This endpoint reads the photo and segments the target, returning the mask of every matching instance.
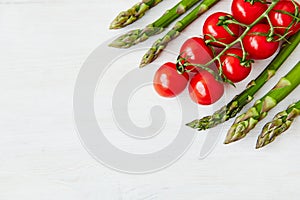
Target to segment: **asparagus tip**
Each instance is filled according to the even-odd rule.
[[[157,58],[157,54],[156,56],[155,51],[153,47],[153,45],[144,55],[142,58],[141,63],[140,61],[140,66],[141,68],[149,64]]]
[[[224,142],[224,144],[229,144],[237,141],[241,139],[242,138],[232,138],[228,137],[227,139],[227,136]]]
[[[199,120],[193,120],[193,121],[186,124],[186,126],[191,127],[189,128],[194,128],[194,129],[199,127],[197,127],[199,123]]]
[[[148,64],[146,63],[141,62],[139,66],[139,68],[142,68],[146,66]]]
[[[108,45],[109,47],[120,48],[120,45],[117,45],[114,41]]]
[[[229,144],[234,141],[230,140],[232,139],[226,137],[226,140],[225,138],[224,144]]]
[[[149,61],[145,59],[145,58],[144,56],[140,63],[139,67],[142,68],[149,64],[150,62]]]
[[[119,29],[123,27],[122,24],[122,22],[120,22],[119,17],[119,16],[115,18],[111,23],[109,27],[109,29]]]
[[[111,30],[116,29],[120,29],[122,27],[114,26],[116,25],[112,23],[111,25],[110,23],[109,29]]]
[[[241,123],[242,124],[236,123],[238,124],[233,124],[229,130],[227,134],[225,139],[224,144],[228,144],[234,142],[235,142],[245,137],[247,133],[246,131],[245,133],[245,128],[243,124]]]
[[[111,47],[117,48],[121,48],[125,49],[130,47],[132,45],[125,44],[119,40],[119,38],[111,42],[108,46]]]
[[[266,145],[264,143],[258,140],[256,144],[256,147],[254,148],[258,149],[264,147]]]
[[[237,141],[241,139],[242,138],[236,138],[232,136],[231,137],[227,135],[225,139],[224,144],[229,144]]]

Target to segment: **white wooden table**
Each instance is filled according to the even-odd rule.
[[[91,52],[103,42],[118,34],[135,27],[140,27],[144,24],[149,23],[177,1],[173,0],[166,0],[134,25],[119,31],[109,31],[108,27],[111,20],[118,12],[134,4],[137,0],[72,0],[0,0],[0,90],[2,94],[0,100],[0,200],[58,200],[97,200],[120,199],[124,200],[155,199],[203,199],[207,200],[228,199],[232,200],[247,199],[284,199],[295,200],[300,198],[300,137],[299,118],[286,133],[269,146],[259,151],[254,149],[256,138],[262,127],[274,114],[283,109],[290,103],[300,98],[300,88],[296,89],[287,99],[270,112],[268,119],[263,120],[247,138],[233,145],[224,146],[221,139],[212,153],[205,160],[199,160],[199,150],[205,138],[205,134],[199,134],[191,147],[183,157],[170,167],[155,173],[143,175],[133,175],[116,172],[96,162],[83,147],[77,135],[73,118],[72,101],[75,81],[82,64]],[[201,35],[201,27],[206,16],[217,10],[229,11],[230,1],[224,0],[197,20],[184,34],[189,35]],[[299,60],[300,47],[299,46],[278,72],[277,76],[258,93],[257,97],[262,95]],[[235,89],[229,87],[225,101],[230,101],[232,96],[242,90],[247,80]],[[248,79],[255,77],[268,61],[259,61]],[[171,49],[181,45],[182,39],[168,46]],[[166,56],[162,55],[159,59],[160,62],[168,61]],[[119,143],[126,142],[115,137]],[[231,125],[231,120],[226,126]]]

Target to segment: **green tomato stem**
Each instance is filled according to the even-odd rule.
[[[267,17],[269,12],[270,12],[279,1],[280,0],[273,0],[271,4],[266,11],[251,24],[249,25],[242,24],[238,22],[240,25],[246,27],[245,31],[235,40],[231,43],[227,45],[225,45],[225,48],[216,56],[208,62],[201,66],[207,67],[212,64],[217,60],[219,60],[222,55],[229,49],[235,45],[235,44],[240,43],[242,44],[242,40],[247,34],[250,30],[250,29],[260,22],[262,19]],[[242,47],[243,53],[243,55],[246,55],[245,49],[243,48]],[[198,64],[190,64],[197,67],[200,67],[200,65]],[[244,60],[246,56],[243,56]]]
[[[290,40],[281,45],[280,51],[277,55],[268,65],[261,73],[257,78],[248,83],[247,88],[239,94],[234,97],[230,102],[213,113],[212,115],[206,116],[200,119],[197,119],[187,124],[187,126],[195,129],[202,130],[212,128],[236,116],[243,108],[246,105],[253,100],[254,96],[263,86],[266,83],[274,76],[276,72],[282,65],[291,53],[295,50],[298,45],[300,41],[300,32],[297,33],[288,39]]]

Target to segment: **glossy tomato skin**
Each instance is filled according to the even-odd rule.
[[[243,80],[248,76],[251,71],[251,65],[246,67],[246,66],[241,65],[240,60],[241,59],[238,59],[243,57],[243,52],[241,49],[235,48],[230,48],[220,57],[222,65],[222,70],[224,75],[231,81],[235,83],[239,82]],[[235,55],[239,57],[239,58],[238,58],[232,55]]]
[[[266,11],[268,7],[267,4],[262,3],[260,2],[256,2],[251,5],[251,3],[247,2],[244,1],[246,0],[234,0],[232,1],[231,10],[232,14],[235,19],[240,22],[248,25],[252,23],[261,15]]]
[[[300,30],[300,25],[299,21],[297,24],[294,20],[293,22],[293,17],[283,13],[282,13],[278,11],[282,11],[290,13],[293,15],[295,14],[296,10],[295,6],[292,1],[286,1],[288,0],[284,1],[281,1],[276,4],[272,10],[268,14],[272,24],[275,28],[275,32],[281,35],[284,35],[286,32],[287,31],[289,32],[287,36],[293,35],[294,34],[298,31]],[[292,25],[288,31],[287,28],[291,25],[292,23]],[[299,10],[299,6],[297,3],[298,8]]]
[[[165,97],[174,97],[182,92],[186,87],[189,79],[189,75],[187,73],[179,74],[178,73],[176,69],[176,64],[174,63],[169,62],[164,64],[155,72],[153,83],[154,88],[159,95]]]
[[[246,51],[249,53],[250,58],[255,59],[265,59],[271,56],[275,53],[278,48],[279,44],[279,42],[272,41],[270,42],[267,41],[267,36],[257,34],[265,34],[269,33],[270,27],[269,25],[265,24],[257,24],[251,28],[247,34],[243,39],[242,42]]]
[[[217,41],[227,44],[229,44],[232,42],[239,36],[239,32],[240,28],[238,25],[234,24],[229,24],[228,27],[232,32],[235,35],[231,35],[223,26],[219,26],[217,25],[219,21],[219,17],[224,16],[230,15],[230,14],[222,12],[216,12],[208,17],[205,22],[203,26],[203,32],[205,40],[209,40],[211,39],[210,35],[214,37]],[[224,47],[223,45],[213,42],[212,41],[211,45],[218,47]]]
[[[224,85],[216,80],[212,74],[204,70],[202,70],[192,78],[189,84],[189,94],[191,98],[195,103],[203,105],[209,105],[214,103],[220,99],[224,93]]]
[[[194,64],[205,64],[210,61],[213,57],[213,53],[211,48],[206,45],[204,39],[199,37],[192,37],[185,41],[181,47],[180,52],[180,57],[185,58],[189,63]],[[188,69],[186,70],[192,70],[192,68],[194,73],[196,70],[197,69],[191,66],[190,66],[186,68]]]

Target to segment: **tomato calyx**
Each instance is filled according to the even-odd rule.
[[[233,16],[231,15],[228,15],[224,16],[220,16],[218,22],[217,21],[217,26],[223,26],[223,27],[230,35],[235,37],[237,36],[228,26],[229,24],[233,24],[232,23]]]
[[[225,46],[228,45],[216,39],[213,35],[209,34],[204,35],[206,36],[206,40],[205,41],[206,45],[210,46],[212,43],[217,44],[221,46]]]
[[[215,79],[217,81],[221,83],[227,83],[235,87],[236,87],[234,83],[225,76],[224,76],[223,72],[222,67],[218,67],[218,72],[217,72],[210,68],[205,65],[197,64],[192,64],[188,62],[186,58],[181,58],[183,57],[178,56],[176,64],[176,67],[177,71],[179,74],[188,73],[192,72],[194,69],[197,69],[201,71],[205,71],[211,74]],[[255,61],[250,60],[246,60],[244,61],[245,65],[249,65]],[[249,63],[250,64],[247,64],[245,63]],[[188,68],[190,69],[187,69]]]
[[[251,4],[252,5],[257,2],[264,3],[262,4],[267,4],[267,2],[263,0],[245,0],[245,2],[247,2]]]
[[[186,72],[188,73],[193,71],[193,69],[196,69],[203,70],[207,71],[213,75],[217,80],[222,81],[219,76],[215,71],[210,68],[205,66],[206,65],[197,64],[193,64],[188,62],[187,58],[182,57],[179,55],[176,62],[176,68],[178,73],[181,74],[185,73]],[[191,69],[186,69],[189,68]]]
[[[245,67],[250,67],[253,62],[254,64],[254,60],[252,59],[247,59],[243,61],[241,61],[241,65]]]
[[[177,71],[179,74],[183,74],[185,72],[191,72],[185,68],[187,67],[186,63],[188,63],[187,60],[187,58],[181,57],[181,54],[180,54],[177,59],[176,63],[176,67]]]
[[[243,58],[243,53],[242,49],[238,48],[231,48],[226,51],[224,55],[221,56],[220,61],[221,61],[219,66],[222,68],[224,76],[231,81],[235,83],[239,82],[245,79],[249,74],[251,70],[252,66],[250,62],[251,62],[250,59],[247,63],[248,67],[242,65],[244,64],[241,62]],[[247,55],[246,59],[248,60],[249,56]]]
[[[268,43],[269,42],[277,42],[281,40],[280,38],[282,37],[278,37],[277,34],[273,33],[272,30],[268,31],[267,33],[261,32],[252,32],[249,34],[247,35],[256,36],[265,36]]]
[[[218,12],[211,14],[206,20],[203,25],[203,31],[204,39],[206,40],[210,40],[210,44],[213,46],[224,48],[228,43],[229,44],[238,38],[240,30],[240,28],[238,24],[234,23],[227,23],[230,22],[228,21],[233,19],[233,18],[230,14],[223,12]]]
[[[237,58],[240,62],[242,66],[246,67],[250,67],[253,62],[254,64],[254,60],[253,59],[249,59],[243,58],[244,56],[242,57],[232,53],[228,53],[225,55],[231,56]]]
[[[185,88],[188,84],[189,76],[187,73],[179,74],[177,72],[175,63],[168,62],[168,63],[163,64],[156,72],[153,79],[153,84],[154,88],[159,95],[163,97],[171,98],[176,96],[180,94]]]

